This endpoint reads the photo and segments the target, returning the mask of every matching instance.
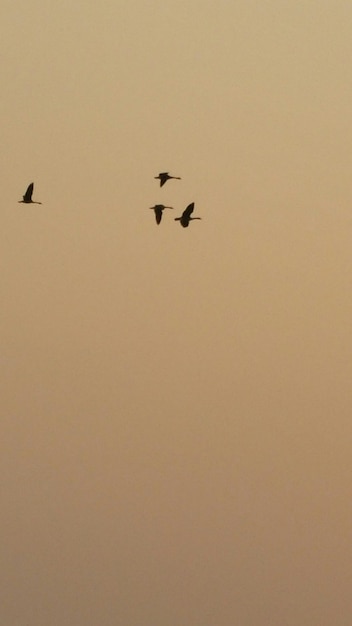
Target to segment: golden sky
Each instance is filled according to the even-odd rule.
[[[3,1],[0,9],[2,74],[1,119],[1,357],[1,623],[11,626],[346,626],[351,620],[352,507],[351,503],[352,321],[351,109],[352,4],[346,0],[121,0]],[[175,219],[191,201],[200,218],[184,230]],[[158,227],[149,208],[158,202],[173,206]],[[181,178],[160,188],[154,176],[166,170]],[[17,204],[33,179],[35,205]]]

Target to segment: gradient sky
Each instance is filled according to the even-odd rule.
[[[351,204],[352,92],[349,65],[352,53],[352,4],[346,0],[115,0],[3,1],[0,8],[2,76],[1,117],[1,374],[1,624],[20,626],[350,626],[352,613],[351,394],[352,364],[352,208]],[[193,200],[199,220],[184,229],[173,219]],[[174,206],[158,227],[148,206],[162,202]],[[42,206],[17,204],[30,181]],[[160,187],[153,177],[165,169],[183,178]]]

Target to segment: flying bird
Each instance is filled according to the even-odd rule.
[[[153,178],[161,180],[160,181],[160,187],[161,187],[170,179],[176,179],[181,180],[181,178],[180,177],[170,176],[168,172],[161,172],[163,173],[159,173],[159,175]]]
[[[164,204],[157,204],[154,206],[149,208],[153,210],[154,210],[156,222],[158,224],[160,224],[162,218],[163,210],[167,208],[169,209],[173,209],[173,207],[162,205]]]
[[[175,221],[180,221],[181,225],[186,228],[187,227],[188,227],[191,220],[199,220],[202,218],[198,217],[191,217],[192,212],[193,214],[194,206],[194,202],[190,204],[189,204],[182,214],[182,216],[180,217],[175,218],[174,217]]]
[[[23,194],[23,198],[21,201],[17,201],[20,203],[24,203],[28,204],[29,203],[42,204],[41,202],[35,201],[32,200],[33,189],[34,187],[34,182],[30,183],[24,195]]]

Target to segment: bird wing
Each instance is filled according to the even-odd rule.
[[[29,202],[27,201],[31,201],[32,196],[33,192],[34,183],[30,183],[23,197],[23,200]]]
[[[161,172],[158,177],[160,180],[160,187],[162,187],[167,181],[170,177],[168,173],[169,172]]]
[[[182,217],[189,218],[191,215],[194,209],[194,202],[190,204],[189,204],[185,210],[184,211],[182,215]]]
[[[159,207],[155,207],[154,211],[155,211],[156,224],[160,224],[162,217],[162,209]]]

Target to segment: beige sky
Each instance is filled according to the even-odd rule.
[[[351,503],[352,317],[351,109],[352,4],[341,0],[223,0],[77,1],[3,0],[0,10],[2,75],[1,118],[2,227],[0,231],[1,282],[1,588],[0,622],[9,626],[346,626],[351,620],[352,507]],[[200,220],[183,229],[174,220],[192,200]],[[157,227],[150,206],[161,202],[175,206]],[[42,206],[17,204],[30,181]],[[159,188],[154,176],[165,170],[183,178]]]

